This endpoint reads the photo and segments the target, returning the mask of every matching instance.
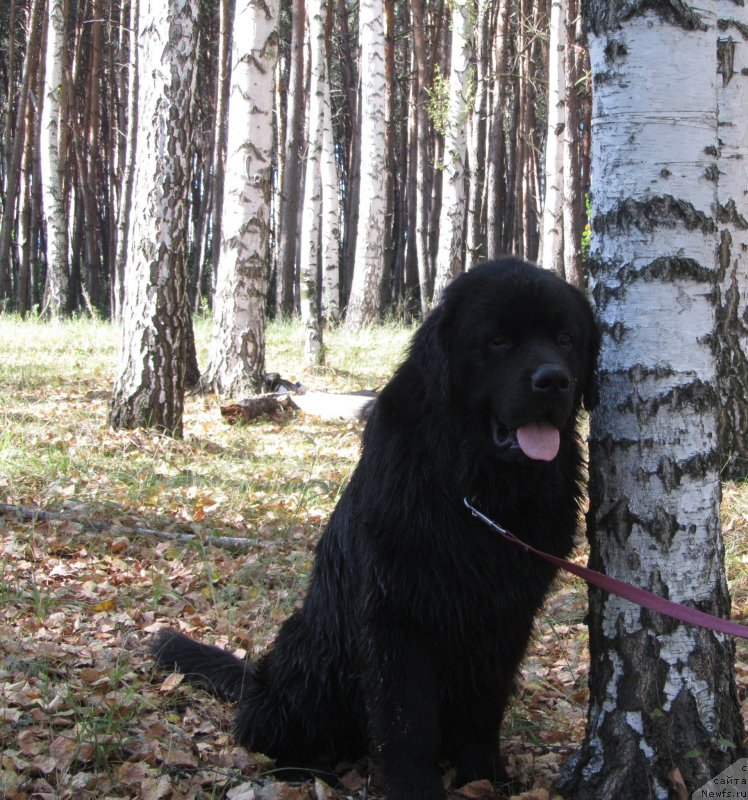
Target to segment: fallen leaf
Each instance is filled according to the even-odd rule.
[[[103,678],[109,679],[108,673],[89,667],[85,667],[79,670],[79,675],[84,682],[90,684],[94,684]]]
[[[32,762],[33,770],[44,775],[51,773],[56,769],[57,765],[56,759],[50,755],[39,755],[34,758]]]
[[[98,603],[93,609],[94,612],[105,612],[113,610],[116,606],[116,599],[112,597]]]
[[[58,736],[50,745],[49,750],[49,754],[55,761],[55,767],[62,772],[67,771],[76,758],[79,746],[77,741],[65,736]]]
[[[228,800],[255,800],[255,794],[254,789],[250,783],[244,783],[229,790],[227,794]]]
[[[490,781],[486,780],[473,781],[467,784],[458,789],[457,793],[461,796],[474,800],[486,800],[489,798],[495,798],[495,792]]]
[[[689,800],[689,792],[679,768],[675,767],[667,776],[670,782],[676,791],[679,800]]]
[[[172,786],[170,778],[166,774],[156,779],[147,778],[143,780],[140,787],[142,800],[160,800],[168,796],[172,793]]]
[[[183,750],[171,749],[163,753],[163,763],[172,766],[185,766],[196,767],[197,763],[195,758],[192,754]]]
[[[126,762],[121,764],[117,771],[117,777],[118,781],[127,785],[141,784],[151,770],[142,762]]]
[[[316,777],[314,785],[314,793],[317,800],[329,800],[332,796],[330,787],[323,781]]]
[[[166,677],[159,687],[159,691],[162,693],[168,693],[172,691],[182,683],[184,679],[184,674],[173,672]]]

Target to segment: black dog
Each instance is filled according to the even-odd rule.
[[[234,729],[241,744],[287,765],[331,765],[370,752],[379,766],[388,800],[435,800],[445,797],[439,765],[445,757],[457,767],[457,785],[485,777],[499,783],[509,781],[498,751],[499,727],[537,612],[555,575],[555,568],[503,540],[470,515],[462,503],[465,497],[527,542],[561,557],[569,553],[578,523],[584,465],[574,424],[581,407],[595,404],[595,363],[600,339],[585,297],[549,272],[511,258],[477,267],[457,278],[415,336],[408,356],[379,397],[365,431],[360,462],[318,545],[311,581],[303,606],[284,623],[271,650],[254,665],[170,631],[162,632],[152,648],[161,666],[178,669],[212,692],[240,702]]]

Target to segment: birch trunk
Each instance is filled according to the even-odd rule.
[[[590,281],[604,335],[600,369],[601,402],[591,421],[589,534],[592,566],[664,596],[727,617],[730,605],[724,570],[720,518],[718,407],[714,347],[717,231],[714,172],[717,137],[715,70],[716,37],[714,7],[696,10],[664,3],[648,4],[633,14],[630,7],[597,0],[588,4],[591,62],[595,80],[592,159],[593,237]],[[610,595],[590,589],[590,704],[585,742],[561,790],[566,800],[634,800],[688,796],[739,757],[744,735],[733,673],[734,643],[727,637],[675,622]],[[675,791],[681,777],[688,791]]]
[[[427,109],[429,84],[429,58],[426,45],[425,0],[414,0],[410,3],[412,16],[413,48],[416,70],[416,103],[415,107],[417,136],[416,145],[415,186],[415,237],[414,241],[418,275],[421,316],[425,317],[428,312],[432,291],[431,263],[429,256],[429,204],[431,188],[428,173],[429,167],[430,127]]]
[[[492,4],[486,0],[476,0],[476,17],[474,21],[476,42],[475,49],[476,64],[475,69],[475,85],[472,111],[469,129],[468,157],[470,174],[467,215],[465,267],[469,269],[485,258],[485,243],[482,233],[482,201],[485,176],[485,140],[488,78],[490,17]]]
[[[68,202],[65,187],[66,160],[68,133],[66,118],[67,95],[65,89],[64,69],[67,56],[66,38],[67,34],[67,0],[49,0],[47,7],[47,36],[45,77],[40,134],[43,200],[43,205],[47,226],[47,275],[45,293],[44,310],[54,317],[66,314],[69,310]]]
[[[566,0],[551,0],[549,31],[549,44],[548,115],[545,158],[545,195],[542,220],[541,249],[539,260],[543,267],[563,276],[564,232],[563,204],[564,172],[564,145],[566,78],[565,64],[566,56]]]
[[[138,119],[133,200],[125,276],[125,296],[119,366],[109,417],[110,424],[116,428],[152,427],[179,437],[182,433],[184,381],[188,336],[186,261],[191,152],[191,119],[185,112],[194,90],[197,0],[140,0],[138,54],[139,76]]]
[[[259,392],[264,384],[266,300],[269,275],[268,256],[273,136],[273,83],[277,53],[277,1],[237,0],[232,30],[239,35],[232,36],[231,83],[228,116],[228,134],[221,236],[221,250],[216,279],[213,332],[204,386],[229,396],[238,396]]]
[[[442,203],[438,228],[439,234],[433,303],[437,304],[446,285],[462,271],[464,262],[464,238],[466,203],[466,170],[467,142],[466,127],[468,111],[467,85],[472,52],[471,37],[473,17],[470,0],[453,3],[448,112],[444,156],[444,174],[442,186]]]
[[[128,251],[137,137],[139,88],[138,75],[139,0],[130,0],[129,25],[123,26],[129,31],[128,58],[127,118],[125,151],[123,168],[122,187],[118,212],[116,249],[112,278],[111,301],[112,318],[118,320],[122,318],[125,296],[125,270]]]
[[[340,178],[335,153],[335,147],[330,100],[329,77],[324,86],[323,126],[321,160],[322,220],[321,247],[321,260],[323,281],[322,304],[322,312],[325,319],[331,322],[337,322],[340,317],[340,205],[339,196]],[[323,55],[327,58],[327,47]]]
[[[342,124],[344,139],[345,186],[345,194],[343,204],[343,226],[344,232],[342,248],[341,304],[346,305],[350,294],[356,257],[360,191],[361,120],[359,66],[353,56],[353,47],[349,21],[352,10],[348,0],[337,0],[336,17],[339,32],[337,60],[342,80],[343,95],[342,100],[343,107]]]
[[[375,321],[379,317],[380,297],[384,265],[384,235],[386,203],[386,151],[385,147],[386,129],[386,95],[384,53],[383,0],[362,0],[359,9],[361,64],[366,65],[361,74],[361,107],[366,111],[361,116],[361,141],[358,219],[354,271],[345,325],[351,330]]]
[[[721,0],[718,4],[719,13],[718,64],[718,90],[720,145],[717,165],[719,181],[718,186],[720,244],[718,330],[720,392],[721,396],[720,441],[722,447],[723,475],[738,480],[748,478],[748,193],[748,124],[748,9],[729,0]]]
[[[229,74],[231,67],[231,28],[233,3],[228,0],[220,0],[218,22],[218,62],[216,70],[216,115],[213,132],[213,177],[212,181],[213,197],[211,211],[210,263],[212,268],[210,278],[210,282],[214,291],[216,286],[216,274],[221,256],[221,221],[223,217],[223,198],[226,169],[226,130],[230,87]]]
[[[228,0],[220,0],[219,11],[219,36],[218,59],[216,74],[216,116],[214,128],[212,161],[213,165],[211,218],[212,224],[211,254],[210,259],[212,271],[210,278],[211,283],[215,288],[215,279],[220,259],[222,238],[221,230],[225,184],[226,136],[228,98],[230,85],[229,79],[232,12],[232,3]]]
[[[305,360],[308,365],[322,364],[324,359],[322,331],[319,302],[320,296],[318,277],[320,264],[322,216],[322,160],[325,108],[329,104],[322,4],[321,0],[306,0],[306,10],[309,23],[310,57],[310,87],[308,125],[308,140],[301,230],[300,295],[301,315],[305,333],[304,350]]]
[[[385,81],[387,90],[386,105],[386,138],[385,142],[386,160],[386,175],[385,198],[386,196],[384,255],[385,262],[382,288],[380,297],[383,309],[392,306],[396,301],[396,285],[398,281],[395,274],[397,257],[396,232],[398,228],[397,222],[395,189],[397,178],[397,152],[398,148],[397,129],[402,124],[395,111],[398,91],[396,64],[396,41],[395,0],[383,0],[385,56]]]
[[[567,0],[566,39],[566,76],[565,99],[566,121],[563,139],[563,275],[568,282],[580,289],[584,289],[581,248],[583,224],[579,198],[582,194],[579,137],[581,107],[577,85],[579,73],[577,63],[580,53],[576,38],[576,23],[579,10],[579,0]]]

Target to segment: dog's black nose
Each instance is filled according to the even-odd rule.
[[[556,393],[562,395],[566,393],[571,389],[572,383],[572,379],[571,375],[567,369],[561,365],[555,364],[543,364],[536,368],[531,377],[532,387],[535,392],[546,394],[551,394]]]

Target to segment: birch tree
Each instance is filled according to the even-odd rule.
[[[719,117],[718,173],[719,279],[719,299],[718,318],[719,372],[721,396],[720,441],[723,452],[723,474],[738,480],[748,477],[748,193],[748,124],[748,8],[727,0],[718,2],[719,15],[717,96]]]
[[[185,367],[187,360],[188,331],[186,262],[187,248],[187,206],[190,182],[191,140],[190,99],[194,90],[197,0],[140,0],[138,55],[139,82],[138,115],[133,199],[125,276],[125,297],[118,373],[109,415],[110,424],[116,428],[153,427],[176,436],[182,435]]]
[[[563,178],[563,275],[568,282],[580,289],[584,288],[581,247],[583,224],[582,210],[580,200],[584,195],[581,182],[581,163],[579,143],[581,110],[577,86],[579,71],[577,66],[580,50],[577,41],[577,23],[579,11],[579,0],[567,0],[567,17],[565,21],[566,42],[565,53],[565,121],[563,137]]]
[[[322,12],[323,6],[321,0],[306,0],[306,10],[309,23],[310,56],[310,88],[308,126],[308,141],[304,187],[303,215],[301,228],[300,289],[301,313],[304,330],[304,349],[305,359],[308,364],[321,364],[323,360],[322,330],[319,305],[320,289],[318,279],[322,232],[321,227],[323,207],[322,200],[322,159],[325,107],[329,107],[329,91]]]
[[[410,3],[412,18],[413,49],[416,71],[416,91],[415,108],[416,130],[416,161],[412,168],[415,174],[415,194],[416,202],[415,215],[414,244],[417,264],[421,315],[425,317],[428,312],[433,283],[429,247],[429,209],[431,190],[429,178],[430,141],[429,130],[428,104],[430,83],[430,61],[426,37],[426,0],[414,0]]]
[[[43,205],[47,231],[47,274],[44,305],[47,312],[53,316],[64,315],[69,309],[68,216],[68,205],[65,184],[66,158],[68,146],[67,102],[68,96],[65,74],[68,5],[66,0],[49,0],[47,7],[47,37],[45,75],[40,136]]]
[[[361,72],[361,106],[364,111],[361,121],[360,179],[357,236],[353,277],[347,312],[346,326],[354,329],[374,321],[379,317],[380,295],[384,266],[384,237],[386,200],[386,151],[385,146],[386,124],[386,101],[383,12],[382,0],[361,0],[359,12],[361,63],[366,66]]]
[[[212,160],[213,166],[211,215],[212,221],[211,264],[214,276],[220,259],[221,249],[221,229],[223,213],[223,202],[225,187],[225,170],[227,111],[229,92],[228,72],[230,68],[230,53],[232,14],[232,2],[228,0],[220,0],[219,9],[219,35],[216,77],[216,112],[215,116]]]
[[[228,114],[228,134],[221,236],[221,253],[217,271],[214,307],[214,319],[209,362],[204,380],[205,387],[233,396],[258,392],[264,383],[266,302],[269,275],[268,256],[273,138],[273,84],[277,53],[277,1],[237,0],[233,20],[231,87]]]
[[[468,95],[471,53],[471,35],[473,18],[470,0],[453,3],[449,87],[448,114],[445,141],[444,170],[434,293],[434,305],[438,302],[444,288],[462,270],[464,261],[464,236],[466,201],[466,176]]]
[[[563,276],[564,235],[563,222],[564,141],[566,78],[565,66],[566,50],[566,0],[551,0],[549,27],[549,47],[548,112],[545,157],[545,196],[543,210],[539,261],[544,268],[552,270]]]
[[[128,251],[137,137],[139,84],[138,79],[138,56],[139,0],[130,0],[129,24],[126,31],[129,39],[128,54],[128,107],[125,152],[120,200],[117,223],[117,237],[114,267],[112,273],[111,304],[112,318],[120,320],[123,312],[125,295],[125,273]]]
[[[323,103],[321,161],[320,167],[321,177],[322,205],[321,262],[323,282],[322,291],[322,312],[324,319],[330,322],[338,322],[340,314],[340,178],[336,156],[330,94],[329,73],[329,44],[325,36],[323,55],[325,62],[325,81],[323,85]]]
[[[469,118],[468,155],[470,178],[468,196],[465,263],[468,269],[485,258],[485,244],[481,225],[486,153],[486,117],[488,94],[488,75],[490,43],[490,24],[493,4],[487,0],[476,0],[474,17],[475,55],[475,65],[472,113]]]
[[[718,136],[715,81],[716,21],[713,5],[696,9],[664,2],[642,4],[635,9],[616,0],[591,0],[587,6],[591,63],[595,80],[592,157],[593,235],[590,281],[604,335],[600,369],[601,402],[591,421],[589,534],[593,567],[672,599],[726,617],[730,604],[724,569],[721,531],[716,363],[714,350],[716,257],[718,233],[715,173]],[[738,758],[744,735],[733,672],[734,643],[727,637],[684,625],[597,590],[590,590],[590,704],[585,742],[561,791],[568,800],[631,799],[687,796]]]

